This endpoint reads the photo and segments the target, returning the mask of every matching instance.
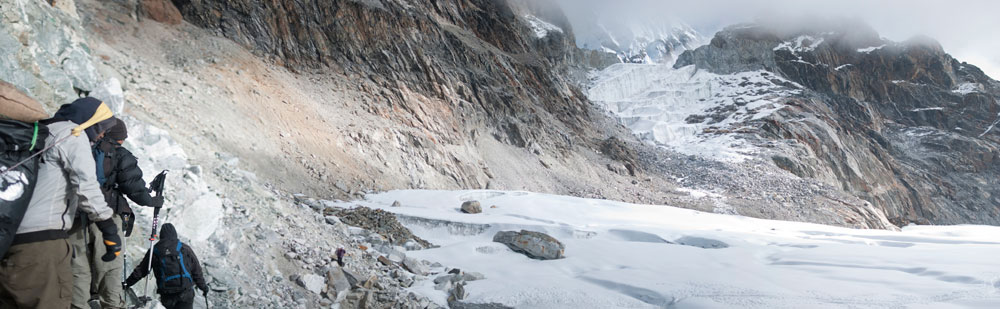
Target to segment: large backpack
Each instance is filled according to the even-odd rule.
[[[153,256],[157,260],[154,267],[154,271],[158,273],[158,293],[163,294],[169,294],[181,292],[194,286],[194,281],[185,264],[185,259],[183,255],[183,243],[178,239],[175,246],[155,246]]]
[[[37,122],[31,124],[13,120],[0,119],[0,257],[4,256],[13,241],[20,223],[29,205],[36,183],[41,156],[31,156],[45,148],[45,141],[49,134],[47,127]]]

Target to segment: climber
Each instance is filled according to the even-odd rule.
[[[72,251],[68,240],[78,208],[86,214],[85,218],[95,223],[102,235],[106,253],[101,259],[110,262],[120,253],[121,247],[116,225],[112,218],[113,212],[107,205],[101,192],[94,172],[95,166],[87,138],[81,135],[84,130],[111,117],[112,113],[108,106],[96,99],[87,97],[62,106],[52,118],[42,121],[51,133],[44,142],[51,147],[43,152],[36,185],[24,217],[17,229],[13,244],[0,262],[0,308],[69,308],[72,301],[71,289],[73,284],[71,266]]]
[[[160,228],[160,239],[153,248],[152,255],[153,265],[150,266],[150,255],[147,251],[143,259],[135,268],[126,281],[126,288],[131,287],[148,274],[148,270],[152,269],[157,285],[157,293],[160,294],[161,304],[168,309],[192,308],[194,301],[194,287],[199,288],[206,299],[209,290],[204,278],[200,264],[191,247],[179,240],[173,224],[167,223]]]
[[[161,207],[163,203],[163,196],[153,197],[149,193],[136,157],[122,145],[127,136],[127,128],[124,121],[113,117],[111,126],[102,132],[94,132],[92,139],[92,150],[97,168],[97,178],[106,202],[117,216],[112,217],[122,229],[118,231],[120,237],[128,237],[131,233],[134,217],[126,196],[138,205],[154,207]],[[96,258],[104,254],[103,249],[94,246],[97,227],[92,224],[89,228],[91,233],[85,243],[80,244],[93,251],[93,256],[78,254],[73,263],[74,276],[83,280],[74,280],[74,307],[82,307],[94,292],[97,296],[97,300],[103,309],[125,308],[122,286],[123,272],[123,264],[118,262],[103,262]]]

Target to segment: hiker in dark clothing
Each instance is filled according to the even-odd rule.
[[[121,120],[114,117],[115,125],[109,129],[102,138],[96,141],[94,147],[106,156],[102,161],[103,166],[99,169],[103,171],[103,175],[98,175],[98,181],[102,184],[102,188],[109,206],[116,211],[116,214],[133,214],[124,196],[141,206],[161,207],[163,203],[163,196],[155,197],[151,195],[143,178],[143,171],[139,168],[137,158],[126,148],[121,145],[128,136],[126,124]]]
[[[152,269],[157,285],[157,292],[160,296],[162,305],[168,309],[192,308],[194,301],[194,286],[201,290],[203,295],[207,297],[208,287],[204,279],[201,267],[192,249],[187,245],[179,241],[176,231],[172,224],[168,223],[163,225],[160,231],[160,239],[154,247],[152,253],[153,262]],[[149,251],[126,280],[126,288],[130,287],[146,276],[149,267]]]
[[[97,178],[106,202],[116,215],[113,220],[124,229],[124,236],[119,229],[119,237],[126,237],[131,234],[134,214],[125,197],[142,206],[161,207],[163,203],[163,197],[153,197],[149,193],[136,157],[121,145],[127,137],[127,128],[124,122],[117,118],[112,118],[110,127],[92,135],[92,151],[97,167]],[[102,308],[109,309],[125,308],[123,293],[121,282],[124,265],[120,262],[104,262],[92,257],[82,256],[87,263],[80,261],[74,271],[81,280],[75,281],[74,294],[74,307],[85,308],[81,304],[85,304],[92,294],[97,295]],[[98,247],[93,246],[94,240],[92,235],[87,242],[95,256],[101,256],[104,252]],[[91,224],[90,229],[94,231],[96,227]]]

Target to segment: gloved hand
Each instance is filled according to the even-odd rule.
[[[163,206],[164,202],[164,197],[162,196],[154,196],[150,205],[148,206],[155,208],[159,208]]]
[[[203,297],[207,298],[207,296],[209,292],[209,290],[208,286],[203,286],[205,287],[200,287],[203,293]]]
[[[117,232],[118,228],[112,219],[108,219],[95,223],[102,233],[103,241],[106,247],[106,253],[100,258],[105,262],[112,262],[121,252],[121,240]]]

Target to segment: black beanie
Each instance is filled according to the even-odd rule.
[[[177,239],[177,233],[174,227],[171,223],[166,223],[161,227],[159,235],[160,239],[163,240]]]
[[[110,128],[105,131],[105,138],[110,139],[114,141],[124,140],[128,137],[126,124],[121,119],[115,118],[111,118],[114,119],[114,125]]]

